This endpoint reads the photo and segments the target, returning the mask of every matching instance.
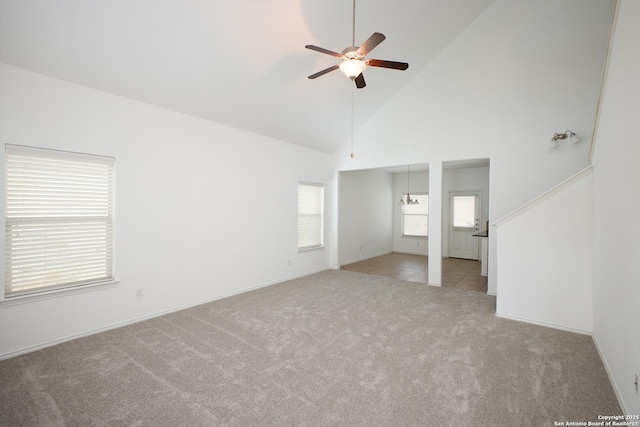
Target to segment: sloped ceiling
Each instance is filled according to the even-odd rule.
[[[351,102],[354,97],[356,127],[365,121],[425,66],[494,1],[490,0],[376,0],[356,2],[356,44],[360,44],[375,31],[384,33],[388,38],[367,57],[409,62],[409,70],[403,72],[369,67],[365,72],[367,88],[353,91],[353,83],[337,71],[311,81],[306,76],[337,63],[335,58],[305,49],[305,44],[314,44],[339,52],[351,44],[352,0],[108,0],[0,0],[0,62],[71,82],[329,153],[349,138],[351,130]]]

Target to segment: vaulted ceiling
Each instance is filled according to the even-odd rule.
[[[365,121],[422,69],[495,0],[373,0],[357,2],[355,38],[358,46],[374,32],[384,33],[388,38],[367,57],[407,62],[411,65],[406,72],[369,67],[365,72],[367,87],[358,91],[340,71],[333,72],[315,80],[306,79],[308,75],[335,64],[339,59],[303,48],[308,43],[339,52],[352,43],[352,0],[108,0],[0,0],[0,62],[161,107],[330,153],[349,138],[351,130],[351,104],[353,95],[356,127]]]

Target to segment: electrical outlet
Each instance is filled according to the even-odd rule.
[[[136,293],[136,297],[138,298],[142,298],[143,296],[143,289],[137,289]]]
[[[288,262],[288,266],[292,265],[291,264],[291,260],[289,258]]]
[[[359,246],[359,250],[362,251],[362,246]]]
[[[639,392],[639,378],[637,372],[635,375],[635,381],[634,383],[635,387],[635,391],[637,395]]]

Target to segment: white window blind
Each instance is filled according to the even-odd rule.
[[[299,182],[298,187],[298,250],[304,250],[316,248],[323,246],[323,202],[324,190],[322,184],[303,182]]]
[[[420,203],[415,205],[402,205],[403,220],[402,225],[402,234],[405,236],[428,236],[428,215],[429,211],[428,194],[416,194],[412,193],[411,198],[415,199]]]
[[[475,207],[476,200],[476,196],[453,196],[453,227],[472,228],[476,225],[476,205]]]
[[[6,170],[5,297],[9,297],[105,281],[113,279],[112,263],[113,205],[114,158],[11,145],[7,144],[5,152]]]

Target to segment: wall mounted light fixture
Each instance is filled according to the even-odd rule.
[[[557,148],[559,145],[559,141],[564,140],[568,138],[570,142],[574,144],[580,142],[581,138],[574,132],[570,130],[567,130],[563,133],[555,133],[552,138],[550,142],[550,148]]]

